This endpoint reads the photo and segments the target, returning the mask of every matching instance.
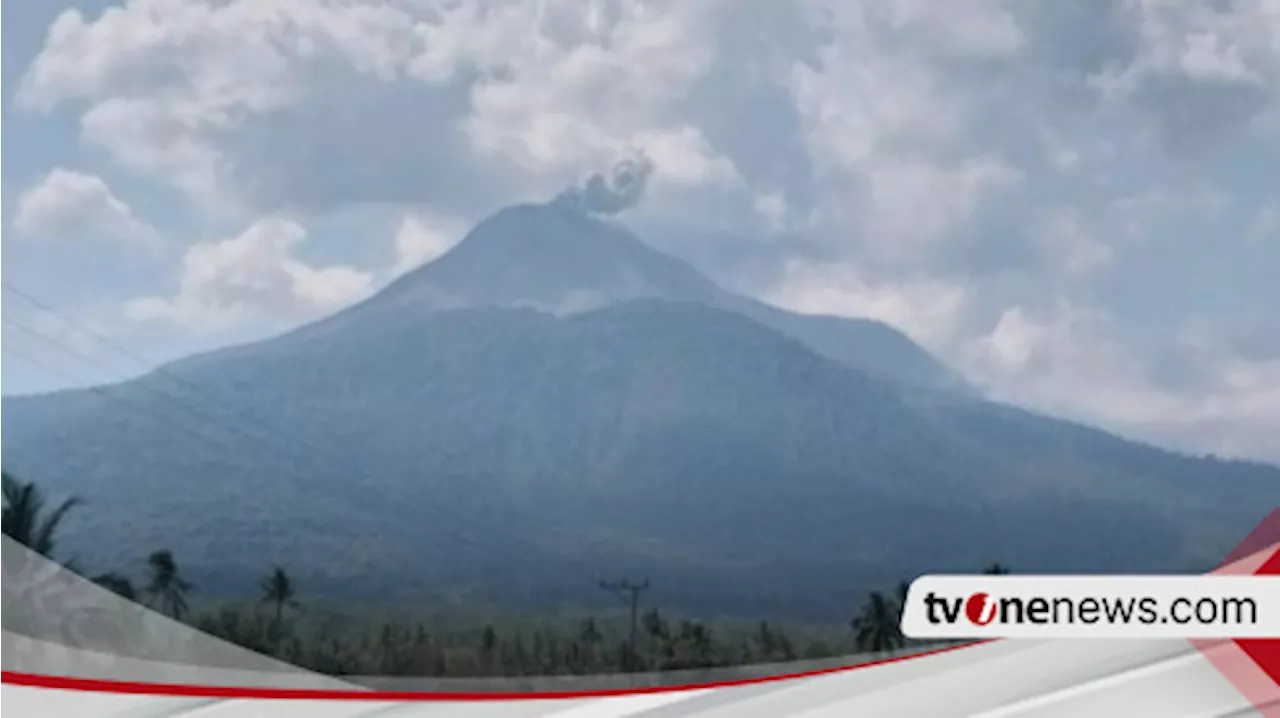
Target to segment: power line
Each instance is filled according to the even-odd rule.
[[[633,674],[638,666],[638,604],[641,595],[650,588],[650,582],[647,578],[638,584],[625,580],[614,582],[600,581],[600,588],[613,592],[630,607],[630,636],[625,668]],[[64,326],[93,338],[100,343],[142,364],[150,366],[152,361],[69,319],[42,301],[4,281],[3,289],[59,320]],[[135,386],[169,404],[205,420],[225,432],[229,429],[220,419],[206,411],[190,407],[175,396],[140,382],[134,382]],[[3,318],[3,323],[62,352],[90,364],[98,364],[96,360],[14,320]],[[83,389],[108,400],[116,401],[151,418],[156,418],[152,410],[112,393],[102,386],[90,386]],[[150,373],[162,376],[187,389],[189,393],[210,403],[202,388],[163,367],[156,367]],[[266,428],[269,433],[302,447],[307,458],[319,460],[325,452],[302,440],[296,439],[265,424],[245,420]],[[58,372],[29,357],[13,352],[12,346],[4,345],[5,352],[37,368],[57,374],[65,380],[78,383],[76,377],[69,378],[65,372]],[[465,533],[446,530],[441,538],[483,550],[483,545]],[[184,424],[166,424],[180,428],[198,439],[208,441],[211,437]],[[270,446],[263,437],[245,431],[238,426],[230,431]],[[351,467],[352,475],[363,476],[365,469],[338,459],[334,465]],[[429,503],[424,508],[451,519],[457,517]],[[220,448],[236,451],[240,450],[224,436],[218,441]],[[488,526],[487,534],[500,536],[506,527],[499,524]],[[567,563],[576,564],[581,568],[588,568],[588,563],[578,558],[568,558]],[[515,540],[515,545],[527,544],[525,540]]]
[[[633,674],[638,666],[637,637],[637,614],[639,595],[650,588],[650,583],[647,578],[639,583],[634,583],[625,579],[615,582],[600,581],[600,588],[615,593],[625,604],[629,599],[630,609],[630,636],[624,669]]]
[[[99,343],[151,369],[151,374],[165,377],[178,386],[186,388],[188,393],[214,406],[219,405],[207,397],[204,389],[193,382],[161,366],[156,366],[154,361],[69,318],[42,300],[8,282],[0,282],[0,287],[39,310],[53,317],[71,330],[89,336]],[[224,412],[245,423],[254,425],[285,442],[295,444],[307,458],[322,461],[321,457],[329,453],[309,442],[292,436],[256,419],[242,410],[237,413],[223,406],[219,406]],[[218,428],[227,429],[220,419],[203,410],[189,407],[172,395],[139,382],[134,383],[169,404],[201,417]],[[624,582],[616,588],[632,592],[631,620],[631,653],[629,660],[634,667],[636,657],[637,611],[636,603],[640,594],[649,587],[647,578],[642,585],[631,585]],[[97,361],[83,353],[68,348],[53,340],[11,320],[4,321],[29,335],[53,345],[61,351],[94,365]],[[482,543],[457,529],[443,532],[447,540],[483,550]],[[366,476],[365,469],[339,458],[329,460],[330,464],[346,468],[349,476]],[[451,512],[441,510],[429,502],[424,508],[450,520],[458,518]],[[592,568],[587,562],[579,558],[561,557],[565,562],[584,570]],[[266,443],[264,437],[245,431],[237,427],[232,431],[251,440]],[[489,535],[503,535],[505,524],[491,524],[485,528]],[[91,388],[96,395],[117,399],[101,388]],[[514,545],[524,545],[528,542],[525,538],[511,535]],[[206,438],[199,431],[187,430],[198,438]],[[224,443],[222,448],[230,448],[235,451],[241,448]],[[373,485],[368,481],[364,481],[365,486]]]
[[[96,342],[150,368],[152,375],[163,376],[211,406],[218,407],[232,419],[252,425],[281,442],[294,444],[293,451],[301,449],[311,456],[324,456],[325,450],[281,431],[276,427],[257,420],[246,412],[230,410],[225,403],[221,407],[218,402],[212,401],[202,388],[163,366],[155,366],[155,362],[88,328],[69,319],[53,307],[0,278],[0,288],[57,320],[68,328],[91,337]],[[177,402],[173,395],[154,389],[152,393],[161,394],[168,402]],[[91,363],[97,361],[80,353],[78,358]],[[50,338],[40,334],[40,339],[49,342]],[[26,334],[37,334],[28,329],[23,329]],[[68,348],[60,348],[64,353],[68,353]]]
[[[255,435],[240,432],[221,423],[221,419],[212,416],[208,413],[183,403],[172,395],[142,383],[133,385],[143,393],[154,396],[164,403],[175,407],[179,410],[204,420],[218,428],[229,431],[235,431],[251,439],[258,439]],[[0,323],[13,329],[63,354],[90,364],[95,364],[94,360],[86,354],[66,346],[60,342],[28,326],[7,317],[0,317]]]
[[[0,348],[0,352],[26,364],[33,368],[74,384],[79,384],[82,379],[67,372],[51,366],[23,352],[16,351],[11,344],[2,344]],[[153,420],[157,419],[154,409],[112,393],[102,386],[78,386],[76,390],[83,390],[105,399],[116,402]],[[179,429],[203,440],[210,440],[214,438],[183,423],[165,422],[165,426]],[[231,445],[225,444],[221,448],[235,449]]]
[[[89,336],[106,346],[145,365],[152,365],[152,361],[71,320],[46,303],[7,282],[0,282],[3,289],[59,320],[66,327]],[[321,458],[334,455],[308,442],[277,431],[269,425],[252,421],[241,411],[242,423],[255,424],[287,442],[293,443],[307,459],[323,463],[327,460],[326,470],[333,466],[345,468],[350,476],[367,476],[367,470],[341,458]],[[272,448],[283,448],[274,446],[263,437],[246,431],[239,426],[229,427],[219,418],[201,409],[192,408],[172,394],[135,380],[134,385],[168,404],[200,417],[224,431],[229,431]],[[31,328],[7,318],[3,322],[65,354],[92,365],[99,364],[97,360]],[[152,374],[163,376],[188,389],[188,393],[211,403],[199,386],[163,367],[151,369]],[[456,529],[443,531],[445,539],[475,548],[483,548],[479,541]],[[436,514],[442,525],[453,519],[458,525],[462,520],[454,514],[428,502],[422,508]],[[505,524],[496,523],[485,527],[485,534],[502,536],[506,528]],[[93,393],[109,399],[122,400],[100,387],[92,387]],[[582,559],[565,557],[566,563],[575,564],[582,570],[590,567]],[[527,545],[527,537],[519,537],[507,532],[513,545]],[[224,443],[223,448],[229,448],[234,452],[244,448]],[[363,485],[371,486],[374,482],[364,480]],[[41,363],[26,359],[38,367]],[[233,413],[224,407],[225,413]],[[380,511],[380,507],[370,507]]]
[[[204,421],[225,434],[235,434],[243,438],[257,442],[264,447],[277,450],[281,448],[265,438],[234,425],[229,425],[207,412],[189,405],[169,394],[141,382],[134,382],[133,386],[143,393],[153,396],[165,404]],[[66,355],[91,364],[97,363],[92,357],[63,345],[54,339],[7,317],[1,317],[0,322]],[[100,386],[82,387],[101,397],[123,403],[153,419],[158,418],[154,407],[148,408],[142,403],[129,400]],[[81,379],[64,371],[60,371],[28,356],[22,357],[15,354],[16,358],[74,384],[79,384]],[[464,543],[472,547],[481,545],[474,539],[466,538],[465,534],[445,531],[446,540]],[[232,454],[243,453],[244,447],[231,443],[229,437],[223,436],[218,446]],[[331,468],[317,453],[297,452],[311,461],[327,470]],[[213,438],[183,423],[172,423],[198,438],[209,440]],[[335,460],[332,464],[347,469],[347,476],[364,475],[365,469],[352,465],[344,466]],[[170,415],[162,418],[167,424],[175,417]],[[447,513],[436,509],[438,515]],[[298,468],[290,463],[291,470]],[[7,343],[3,348],[12,349]],[[381,508],[373,506],[374,511]]]
[[[244,445],[237,445],[230,435],[236,433],[251,438],[257,438],[214,420],[210,421],[208,415],[192,409],[169,395],[142,384],[133,385],[143,393],[155,397],[169,407],[174,407],[183,412],[178,414],[158,410],[156,402],[141,401],[137,396],[128,396],[117,387],[112,388],[102,385],[85,385],[81,377],[25,353],[16,351],[11,343],[5,343],[0,349],[11,356],[36,369],[74,385],[77,391],[85,391],[119,405],[155,422],[163,428],[179,430],[198,440],[212,444],[232,456],[243,453]],[[0,318],[0,322],[69,356],[89,361],[87,357],[68,348],[9,318]],[[287,464],[291,469],[296,467],[292,464]]]
[[[278,458],[285,458],[282,450],[296,458],[288,460],[290,469],[298,468],[292,462],[300,457],[322,471],[331,471],[334,466],[344,468],[348,477],[365,475],[364,469],[349,465],[343,466],[344,462],[322,458],[320,451],[286,447],[275,443],[266,437],[247,430],[239,425],[226,422],[220,417],[198,406],[180,399],[176,396],[144,382],[134,381],[130,385],[140,392],[155,398],[159,402],[199,422],[203,421],[223,434],[232,434],[274,451]],[[84,353],[66,346],[57,340],[12,319],[5,317],[0,322],[63,354],[91,365],[98,365],[97,361]],[[59,372],[28,357],[27,361],[46,371],[56,374],[65,380],[80,384],[79,378],[70,376],[65,372]],[[118,391],[114,394],[101,387],[91,387],[97,396],[124,402]],[[229,443],[225,436],[220,446],[233,454],[243,453],[244,446]],[[136,402],[126,402],[134,408],[149,413],[153,419],[157,418],[154,409],[149,410]],[[195,431],[193,435],[208,439],[207,435]],[[191,433],[191,429],[185,424],[178,424]],[[174,415],[170,414],[165,418],[172,419]],[[363,482],[367,485],[373,482]]]

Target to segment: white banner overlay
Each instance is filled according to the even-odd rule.
[[[924,576],[911,583],[902,617],[901,631],[908,637],[921,639],[1042,638],[1156,639],[1173,638],[1280,638],[1280,576],[1033,576],[1024,575]]]

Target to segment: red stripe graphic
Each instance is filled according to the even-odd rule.
[[[1247,557],[1252,556],[1271,546],[1280,542],[1280,508],[1277,508],[1261,521],[1255,529],[1227,556],[1219,567],[1219,569]]]
[[[1280,685],[1280,637],[1270,639],[1247,639],[1238,641],[1242,650],[1254,660],[1271,679],[1275,683]],[[1278,548],[1271,557],[1255,574],[1259,575],[1280,575],[1280,548]]]
[[[30,687],[121,694],[240,699],[393,701],[483,701],[579,699],[676,692],[767,683],[825,675],[895,663],[921,657],[941,654],[989,642],[978,641],[961,645],[944,647],[909,655],[893,657],[851,666],[843,666],[796,673],[693,684],[580,691],[489,692],[452,692],[345,690],[333,689],[295,689],[260,687],[213,686],[135,682],[43,675],[9,671],[0,672],[0,682]]]
[[[1202,653],[1255,707],[1264,718],[1280,718],[1280,638],[1272,639],[1250,639],[1231,641],[1225,644],[1206,641],[1192,641]],[[1280,509],[1275,509],[1249,534],[1214,573],[1252,573],[1258,575],[1280,575]],[[1231,566],[1270,550],[1270,556],[1254,569],[1244,566]]]
[[[579,699],[675,692],[766,683],[825,675],[889,664],[953,651],[991,641],[978,641],[904,656],[891,657],[867,663],[780,675],[693,684],[581,691],[485,692],[461,692],[389,691],[220,686],[134,682],[42,675],[11,671],[0,672],[0,682],[31,687],[122,694],[245,699],[384,701],[486,701]],[[1193,640],[1205,655],[1267,718],[1280,717],[1280,638],[1231,641],[1235,649],[1228,654],[1211,647],[1223,648],[1221,644]],[[1253,573],[1273,575],[1280,573],[1280,509],[1276,509],[1233,551],[1218,572],[1232,573],[1228,565],[1257,554],[1270,545],[1273,552]]]

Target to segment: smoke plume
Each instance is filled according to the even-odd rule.
[[[644,154],[639,153],[616,163],[607,174],[597,172],[590,175],[579,185],[566,190],[559,200],[573,203],[587,213],[612,215],[637,205],[642,197],[648,180],[653,170],[653,164]]]

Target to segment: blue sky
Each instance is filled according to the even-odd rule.
[[[1280,458],[1280,191],[1280,7],[1275,0],[1021,2],[993,0],[867,2],[563,0],[474,3],[445,1],[140,0],[126,3],[13,3],[4,32],[4,282],[58,312],[40,311],[12,290],[4,293],[4,389],[8,394],[116,378],[191,352],[278,332],[370,294],[399,273],[444,251],[484,214],[516,201],[547,198],[624,158],[643,154],[654,166],[644,197],[621,216],[654,245],[686,258],[726,285],[795,309],[880,318],[899,327],[997,397],[1191,451]]]

